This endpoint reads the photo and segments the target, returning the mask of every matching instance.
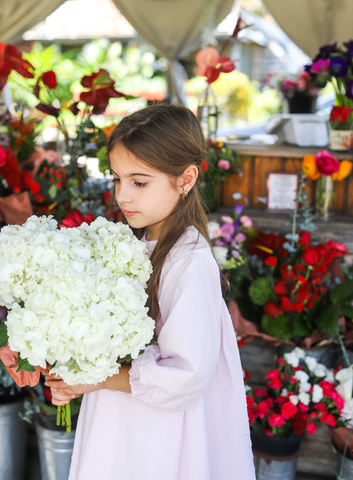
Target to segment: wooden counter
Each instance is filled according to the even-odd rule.
[[[309,154],[315,154],[324,148],[301,148],[288,145],[254,145],[242,143],[234,141],[226,141],[227,147],[237,151],[243,157],[244,161],[241,175],[234,174],[228,177],[226,182],[222,185],[221,202],[221,206],[234,206],[235,202],[232,197],[233,193],[238,192],[242,194],[242,201],[239,202],[251,208],[266,209],[266,205],[258,199],[263,198],[267,196],[267,190],[266,183],[268,173],[297,173],[301,172],[301,164],[304,157]],[[335,213],[341,215],[353,216],[353,175],[351,175],[343,181],[335,182]],[[316,182],[308,181],[309,196],[314,207]],[[334,152],[333,155],[340,160],[348,159],[353,161],[353,153],[340,153]]]

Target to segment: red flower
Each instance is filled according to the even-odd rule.
[[[43,392],[43,394],[48,404],[51,404],[52,397],[51,393],[51,389],[49,387],[45,386]]]
[[[320,412],[318,413],[323,413],[327,411],[327,409],[326,405],[322,402],[319,402],[315,404],[314,408],[318,410]]]
[[[297,408],[291,401],[284,403],[281,408],[281,414],[283,418],[287,420],[288,419],[294,416],[297,412]]]
[[[284,264],[280,266],[280,272],[282,279],[286,282],[290,282],[294,281],[295,277],[295,272],[293,268],[289,265],[288,264]]]
[[[335,427],[337,422],[335,418],[332,414],[328,414],[325,419],[325,423],[328,423],[329,426],[334,428]]]
[[[129,98],[122,93],[115,90],[113,81],[106,70],[100,69],[99,71],[89,76],[84,76],[81,81],[81,85],[89,90],[80,94],[80,101],[84,102],[88,105],[94,106],[93,111],[94,114],[100,114],[104,112],[108,104],[110,98],[116,97],[114,98],[122,97]]]
[[[328,396],[331,392],[335,390],[335,384],[332,383],[324,380],[322,380],[319,384],[319,385],[323,390],[323,394],[324,396]],[[317,405],[319,405],[318,403]]]
[[[285,284],[284,284],[282,280],[277,280],[274,287],[274,293],[278,296],[288,295],[287,294],[287,288]]]
[[[251,374],[250,373],[247,369],[243,368],[243,375],[245,383],[249,378],[251,378]]]
[[[333,122],[337,122],[341,124],[343,124],[347,122],[350,114],[352,112],[352,108],[340,106],[334,106],[331,111],[330,116],[330,121]]]
[[[263,418],[269,414],[270,412],[270,408],[267,401],[266,400],[262,400],[264,401],[259,402],[256,408],[256,415],[261,418]]]
[[[24,189],[27,190],[29,189],[33,194],[37,194],[40,192],[41,188],[39,184],[35,181],[31,172],[23,171],[20,172],[21,176],[22,184]]]
[[[265,259],[275,251],[279,253],[281,258],[284,259],[287,255],[287,251],[283,248],[283,244],[286,242],[286,238],[271,234],[267,234],[258,229],[257,233],[257,237],[251,239],[250,243],[248,247],[248,251],[250,255],[258,255],[261,260],[265,261]]]
[[[302,258],[305,263],[310,266],[314,266],[317,265],[320,259],[319,253],[317,249],[318,248],[312,247],[305,250],[302,255]]]
[[[331,153],[325,150],[318,152],[315,156],[316,164],[320,172],[323,176],[331,176],[331,175],[339,170],[339,161],[331,155]]]
[[[295,302],[292,306],[292,311],[295,311],[302,312],[304,308],[304,305],[298,302]]]
[[[281,298],[281,308],[284,313],[288,313],[291,310],[292,304],[289,298],[284,296],[282,297]]]
[[[310,233],[304,230],[299,233],[299,245],[303,247],[309,247],[311,244],[311,237]]]
[[[277,258],[273,256],[269,256],[265,261],[265,265],[269,265],[273,267],[275,267],[277,264],[278,260]]]
[[[306,283],[307,279],[303,276],[301,275],[297,275],[297,280],[301,283],[303,284]]]
[[[264,311],[266,315],[271,316],[269,317],[274,318],[281,315],[281,311],[279,307],[271,300],[267,301],[264,307]]]
[[[279,415],[275,413],[273,413],[269,418],[269,424],[271,428],[284,426],[283,425],[285,424],[285,420]]]
[[[88,215],[83,215],[77,212],[73,211],[68,214],[66,218],[63,219],[61,224],[58,226],[62,227],[71,228],[80,226],[84,221],[88,224],[93,223],[94,219],[93,213],[89,213]]]
[[[240,340],[237,340],[237,344],[239,348],[245,346],[246,346],[246,342],[242,339],[238,339]]]
[[[44,85],[51,89],[55,88],[57,85],[57,81],[56,76],[54,71],[50,70],[51,71],[44,72],[41,77],[41,79]]]
[[[204,160],[203,159],[200,166],[201,170],[202,171],[206,171],[210,168],[209,167],[208,163]]]
[[[107,190],[103,192],[103,203],[107,206],[109,206],[111,204],[113,197],[113,196],[110,191]]]
[[[197,74],[202,76],[206,76],[207,82],[210,84],[217,80],[221,72],[228,73],[235,69],[235,64],[231,61],[229,57],[225,56],[221,57],[215,48],[210,46],[198,52],[196,56],[196,62],[198,66]]]
[[[307,426],[307,432],[311,435],[315,434],[316,430],[316,425],[313,423],[308,423]]]
[[[258,387],[254,389],[253,394],[257,396],[262,396],[266,397],[268,396],[267,391],[268,390],[264,389]]]
[[[60,113],[60,109],[55,107],[54,106],[41,103],[40,103],[36,105],[36,108],[40,111],[48,115],[51,115],[57,118],[58,117]]]
[[[32,65],[26,60],[22,59],[22,53],[16,48],[12,45],[3,43],[0,42],[0,91],[2,90],[7,81],[9,73],[13,70],[17,71],[21,75],[26,78],[32,78],[35,76],[28,69],[33,69]]]
[[[250,408],[252,408],[254,406],[254,402],[253,397],[249,396],[246,396],[247,407]]]

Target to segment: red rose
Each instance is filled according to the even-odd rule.
[[[287,289],[285,285],[282,280],[277,280],[277,281],[274,287],[274,293],[278,296],[283,296],[287,294]]]
[[[265,265],[275,267],[277,265],[278,259],[276,257],[270,256],[265,260]]]
[[[313,247],[305,250],[302,255],[302,258],[305,263],[310,266],[316,266],[320,259],[318,252],[319,251],[315,248]]]
[[[330,121],[333,122],[337,122],[341,124],[343,124],[347,122],[349,116],[352,111],[352,108],[345,107],[341,106],[334,106],[331,111],[330,116]]]
[[[284,419],[288,419],[294,416],[297,412],[297,408],[291,401],[284,403],[281,408],[281,414]]]
[[[295,311],[302,312],[304,308],[304,305],[298,302],[295,302],[292,306],[292,311]]]
[[[315,158],[317,167],[322,175],[325,176],[331,176],[331,175],[339,170],[339,161],[330,154],[330,152],[329,152],[325,150],[318,152],[315,156]]]
[[[264,311],[266,315],[271,316],[269,317],[274,318],[281,315],[281,311],[279,307],[271,300],[267,301],[264,307]]]
[[[285,424],[285,420],[279,415],[275,413],[273,413],[269,418],[269,423],[271,428],[284,426],[283,425]]]
[[[289,298],[284,296],[282,297],[281,298],[281,308],[284,313],[288,313],[291,310],[292,304]]]
[[[309,247],[311,243],[311,236],[309,232],[305,231],[301,231],[299,234],[299,245],[303,247]]]

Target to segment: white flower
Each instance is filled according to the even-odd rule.
[[[351,366],[340,370],[336,373],[335,377],[339,384],[336,388],[336,390],[341,397],[346,401],[352,400],[353,380],[353,371]]]
[[[306,383],[308,381],[309,377],[309,375],[305,372],[301,370],[294,372],[294,377],[302,383]]]
[[[283,389],[281,393],[281,396],[287,396],[288,392],[287,389]]]
[[[224,265],[227,261],[228,248],[219,246],[214,246],[212,250],[213,250],[213,253],[217,262],[220,266]]]
[[[284,357],[287,363],[294,367],[298,367],[300,360],[305,358],[305,352],[301,349],[299,347],[295,347],[291,352],[285,354]]]
[[[145,285],[152,271],[151,264],[146,254],[146,246],[137,239],[127,225],[115,224],[100,217],[89,225],[83,224],[77,228],[57,230],[57,222],[51,217],[41,217],[31,216],[23,226],[7,226],[0,232],[0,303],[11,309],[6,320],[10,349],[17,351],[33,365],[46,366],[46,362],[56,364],[51,373],[59,374],[67,384],[95,384],[119,372],[118,359],[130,355],[135,359],[153,336],[154,321],[147,316]],[[20,302],[25,304],[21,309]]]
[[[318,363],[316,367],[313,371],[313,372],[315,376],[320,378],[324,377],[328,374],[328,370],[326,366]],[[332,381],[333,383],[333,378]]]
[[[344,403],[344,407],[340,415],[340,418],[345,422],[346,426],[346,427],[351,428],[353,427],[353,399],[349,400]]]
[[[304,359],[305,357],[305,351],[302,349],[298,347],[297,347],[293,350],[293,354],[294,352],[296,356],[300,359]]]
[[[307,393],[302,392],[304,393],[299,393],[298,398],[300,402],[307,406],[310,402],[310,395]]]
[[[327,370],[326,375],[324,379],[326,381],[331,382],[329,383],[334,383],[335,379],[334,378],[334,374],[332,370],[329,370],[325,369]],[[321,375],[317,375],[316,371],[315,374],[316,376],[320,376]]]
[[[301,382],[299,386],[299,393],[305,393],[309,392],[309,391],[311,388],[311,384],[307,382]]]
[[[289,401],[295,405],[296,405],[300,402],[299,401],[298,395],[290,395],[289,400]]]
[[[209,238],[212,240],[216,238],[217,238],[218,235],[216,235],[220,227],[220,225],[219,223],[215,221],[212,221],[207,223]]]
[[[316,384],[313,386],[312,399],[314,403],[316,403],[320,402],[323,397],[323,390],[321,386]]]
[[[311,372],[314,372],[318,364],[317,360],[313,357],[309,356],[306,356],[304,360],[306,364]]]

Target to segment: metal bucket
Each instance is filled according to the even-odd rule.
[[[5,404],[0,404],[0,476],[1,480],[22,480],[24,473],[25,459],[27,436],[27,423],[19,417],[19,412],[23,412],[23,401],[22,399],[13,403]]]
[[[337,480],[352,480],[353,478],[353,459],[347,457],[343,457],[343,456],[339,450],[337,450]],[[342,466],[342,461],[343,463],[343,469]],[[342,470],[342,475],[341,472],[341,468]]]
[[[266,383],[265,376],[269,370],[276,368],[276,362],[274,358],[276,353],[276,349],[269,345],[265,345],[262,341],[247,342],[246,346],[245,346],[240,349],[241,365],[251,373],[251,377],[249,381],[249,385],[265,385]]]
[[[58,430],[52,430],[41,426],[36,420],[35,425],[38,441],[41,472],[41,480],[68,480],[75,435],[75,429],[69,434],[64,431]]]
[[[280,461],[274,460],[268,460],[262,457],[254,455],[254,459],[256,475],[256,480],[294,480],[296,473],[296,467],[298,456],[296,455],[293,459]]]

